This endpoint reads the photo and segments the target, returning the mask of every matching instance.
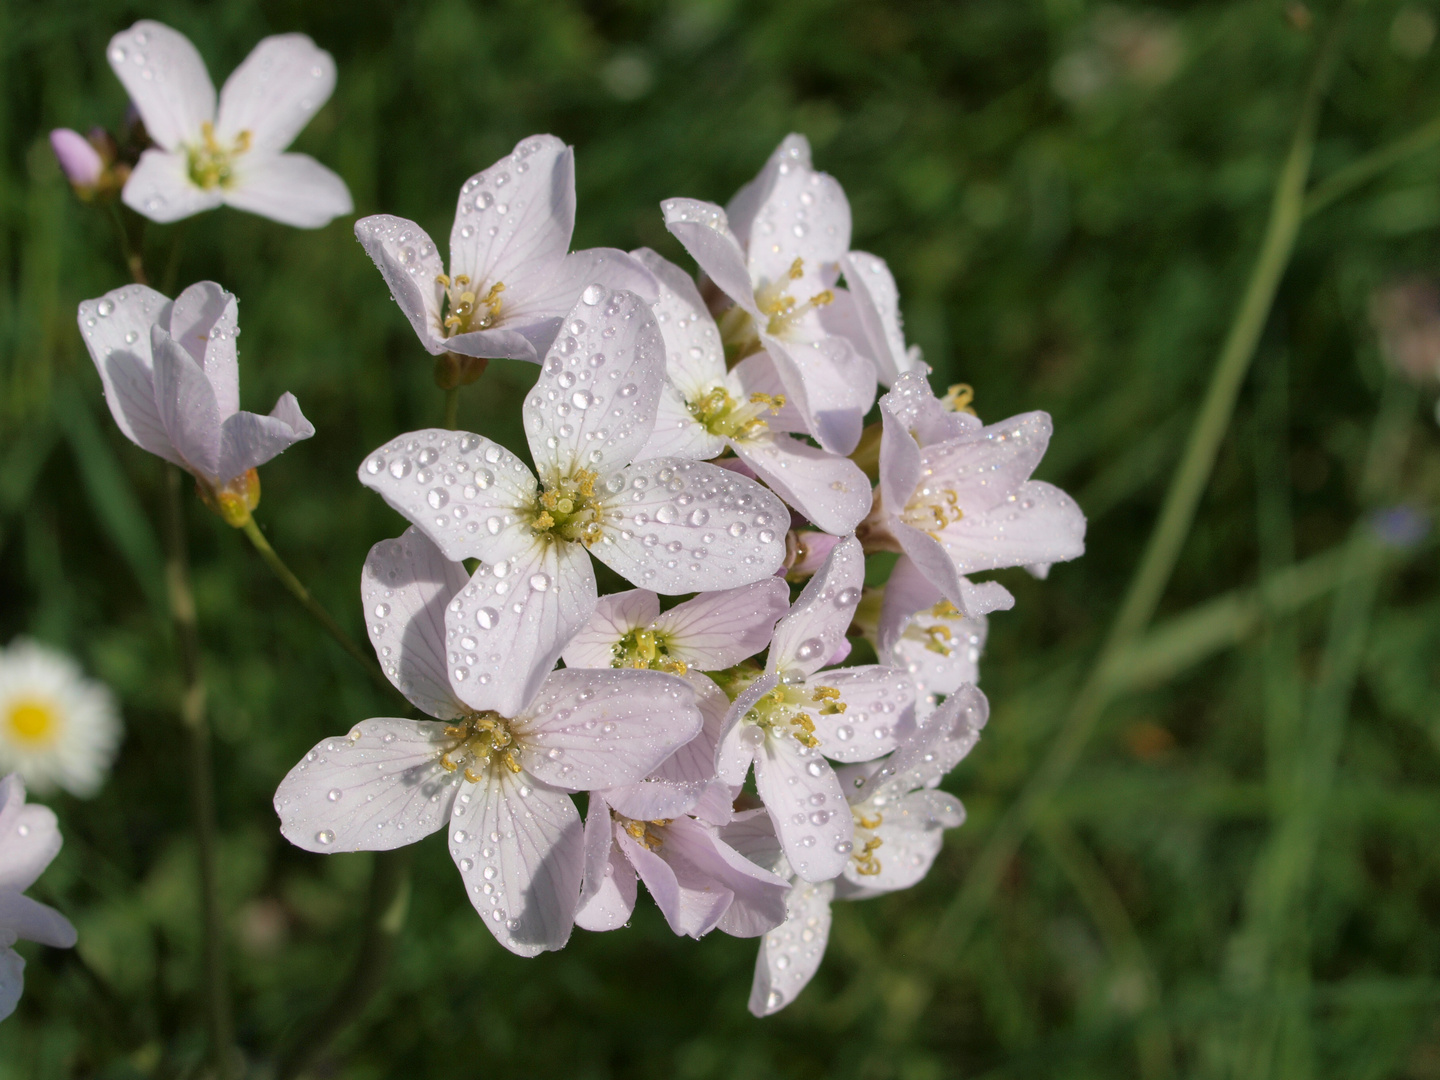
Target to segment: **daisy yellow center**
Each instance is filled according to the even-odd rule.
[[[688,665],[683,661],[670,657],[667,636],[662,632],[645,629],[637,629],[629,632],[612,647],[612,667],[656,670],[681,675],[687,674]]]
[[[851,857],[855,864],[857,873],[864,876],[877,876],[881,871],[881,863],[875,852],[883,843],[882,839],[872,832],[883,824],[883,816],[877,811],[853,807],[852,812],[855,824],[854,846]]]
[[[250,150],[252,143],[252,133],[248,130],[241,131],[230,146],[223,146],[217,141],[212,124],[207,121],[202,126],[202,141],[200,145],[187,147],[188,173],[193,183],[205,190],[230,188],[234,183],[234,160]]]
[[[446,735],[455,741],[441,756],[440,764],[448,772],[463,771],[464,778],[473,783],[479,782],[485,769],[502,766],[515,774],[522,770],[516,755],[518,748],[508,722],[496,713],[487,711],[446,727]]]
[[[6,730],[14,742],[26,747],[38,747],[50,744],[57,738],[61,727],[61,713],[51,702],[39,699],[21,699],[11,704],[6,719]]]
[[[442,321],[446,337],[492,328],[499,321],[503,304],[502,295],[506,287],[504,283],[497,281],[483,291],[467,275],[459,274],[452,279],[446,275],[437,275],[436,282],[445,288],[445,310]]]
[[[803,747],[814,748],[819,746],[814,723],[808,714],[812,710],[824,715],[833,715],[845,712],[847,708],[837,688],[821,686],[807,688],[799,685],[781,684],[758,700],[743,719],[769,735],[780,737],[787,735],[793,736]]]
[[[747,402],[740,403],[722,386],[716,386],[696,401],[687,403],[690,412],[709,433],[725,438],[740,440],[754,439],[769,429],[766,420],[762,418],[767,414],[776,415],[786,404],[786,396],[752,393]]]
[[[804,316],[832,303],[836,297],[828,288],[802,301],[791,295],[792,284],[804,277],[803,259],[796,257],[784,277],[757,287],[754,294],[755,303],[763,319],[765,332],[773,337],[785,338]],[[760,349],[759,329],[750,313],[738,305],[729,310],[721,317],[719,325],[728,360],[734,362]]]
[[[589,545],[598,541],[602,534],[602,517],[600,500],[594,491],[599,475],[587,469],[578,469],[571,477],[549,481],[536,497],[529,526],[537,533],[547,534],[557,539]]]

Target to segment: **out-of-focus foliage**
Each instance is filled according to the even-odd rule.
[[[143,15],[182,29],[221,78],[265,34],[301,29],[337,57],[338,91],[297,143],[345,176],[361,213],[396,212],[446,236],[459,184],[531,132],[550,131],[577,146],[578,245],[652,246],[683,263],[656,206],[672,194],[724,201],[790,129],[805,132],[854,205],[856,245],[887,257],[937,384],[972,382],[982,417],[1048,408],[1058,431],[1040,475],[1073,491],[1092,519],[1088,554],[1039,585],[1007,572],[1017,609],[994,618],[982,680],[995,712],[981,745],[949,782],[972,812],[921,887],[872,902],[838,905],[826,966],[799,1002],[765,1022],[745,1013],[755,942],[675,939],[646,901],[625,933],[577,934],[564,952],[526,961],[502,952],[471,911],[439,837],[418,845],[409,915],[386,987],[326,1060],[332,1076],[801,1077],[1440,1077],[1440,604],[1432,548],[1397,555],[1382,580],[1333,781],[1319,806],[1290,800],[1307,757],[1280,752],[1273,713],[1312,707],[1331,604],[1327,595],[1108,711],[1082,763],[1012,865],[962,956],[937,965],[933,934],[980,847],[1042,755],[1129,578],[1246,276],[1329,5],[1235,0],[1139,6],[1068,0],[711,0],[123,3],[10,0],[0,23],[0,638],[24,632],[73,651],[122,696],[129,734],[113,779],[94,802],[54,799],[67,843],[37,893],[74,918],[82,960],[33,948],[21,1010],[0,1028],[0,1078],[176,1075],[200,1055],[197,921],[176,666],[159,600],[159,466],[112,430],[74,324],[75,304],[126,279],[107,219],[73,200],[44,139],[51,126],[118,125],[127,104],[103,57],[108,36]],[[348,657],[312,626],[237,535],[191,499],[193,558],[214,719],[230,940],[242,1045],[257,1063],[316,1014],[354,951],[370,857],[306,855],[279,838],[269,799],[283,772],[318,738],[390,708]],[[319,431],[267,468],[259,517],[277,548],[358,636],[358,572],[369,545],[402,525],[352,474],[365,452],[396,432],[439,422],[430,364],[344,220],[311,234],[226,210],[148,234],[146,257],[159,282],[217,278],[242,299],[244,407],[261,410],[290,388]],[[1386,375],[1368,317],[1372,291],[1399,276],[1440,274],[1440,148],[1417,156],[1308,221],[1161,618],[1259,579],[1258,517],[1292,514],[1297,558],[1331,550],[1364,515],[1359,476]],[[1355,11],[1321,120],[1314,172],[1320,179],[1440,113],[1440,61],[1434,4],[1370,0]],[[1440,449],[1426,386],[1389,458],[1381,504],[1440,505]],[[461,425],[522,448],[516,408],[533,369],[501,360],[462,398]],[[1297,819],[1319,842],[1271,921],[1254,915],[1289,854]]]

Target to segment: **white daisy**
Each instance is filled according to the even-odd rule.
[[[86,677],[73,658],[28,640],[18,640],[0,652],[0,773],[16,772],[34,789],[42,792],[60,788],[82,797],[97,792],[114,758],[121,738],[121,722],[114,698],[107,686]]]

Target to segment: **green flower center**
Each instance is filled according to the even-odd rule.
[[[543,533],[564,541],[582,543],[588,546],[598,541],[602,535],[601,505],[595,494],[595,486],[599,478],[597,473],[581,468],[570,477],[549,481],[536,499],[530,526],[536,533]]]
[[[207,121],[202,126],[202,145],[187,147],[188,171],[190,180],[204,190],[230,188],[234,182],[234,160],[251,149],[252,135],[249,130],[241,131],[230,147],[221,146],[216,140],[212,123]]]

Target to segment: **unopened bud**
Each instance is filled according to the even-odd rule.
[[[99,187],[104,175],[106,164],[101,155],[85,137],[71,129],[62,128],[51,131],[50,142],[59,164],[69,182],[77,189],[92,192]]]
[[[814,575],[821,567],[841,538],[827,533],[808,530],[788,532],[786,540],[787,554],[785,563],[786,579],[793,582],[803,581]]]

